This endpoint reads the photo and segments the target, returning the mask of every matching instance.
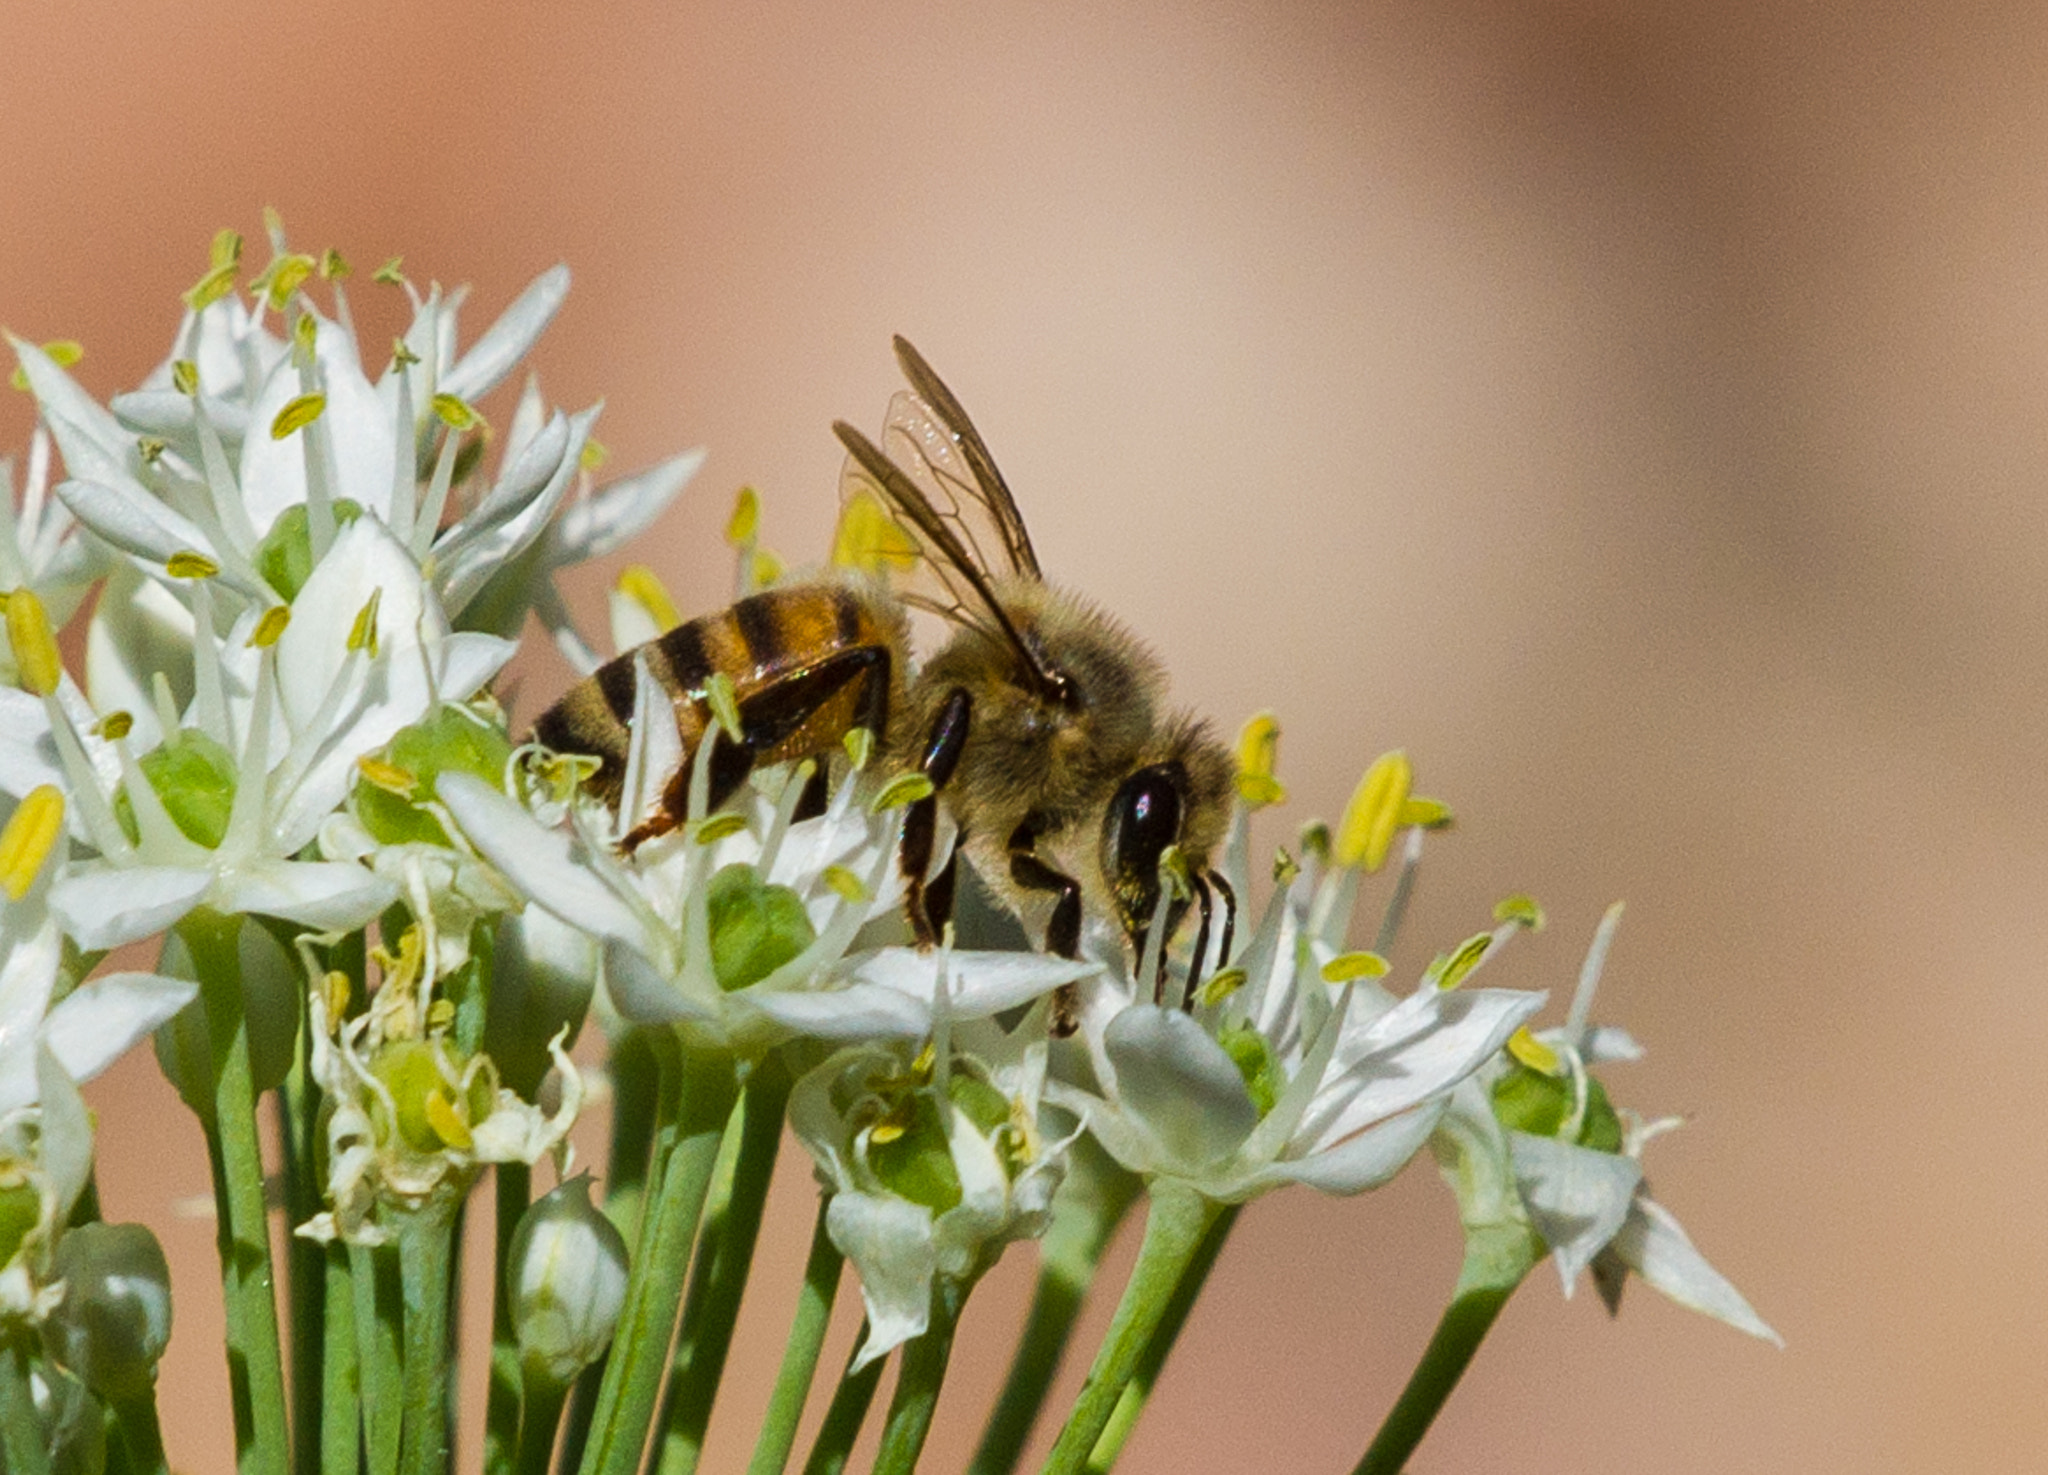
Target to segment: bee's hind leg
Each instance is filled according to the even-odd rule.
[[[927,880],[936,840],[938,795],[952,776],[968,734],[971,716],[971,699],[965,688],[952,689],[929,733],[917,768],[931,781],[934,791],[907,806],[899,849],[899,867],[905,883],[906,910],[920,949],[935,945],[951,917],[958,849],[964,835],[956,837],[954,851],[938,874]]]

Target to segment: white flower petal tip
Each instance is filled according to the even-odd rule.
[[[1673,1215],[1645,1195],[1638,1195],[1627,1219],[1613,1241],[1612,1250],[1617,1259],[1674,1302],[1711,1317],[1748,1334],[1782,1348],[1785,1340],[1762,1320],[1737,1289],[1700,1254]]]

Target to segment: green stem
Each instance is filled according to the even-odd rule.
[[[295,1475],[318,1475],[324,1462],[326,1399],[324,1362],[328,1341],[325,1328],[328,1270],[331,1260],[325,1246],[293,1234],[287,1241],[286,1274],[289,1321]],[[320,1092],[310,1076],[310,1034],[302,1027],[296,1057],[277,1100],[287,1221],[293,1227],[311,1220],[323,1207],[317,1174]]]
[[[484,1445],[484,1468],[488,1475],[505,1475],[512,1467],[521,1436],[522,1378],[516,1332],[512,1322],[510,1299],[513,1269],[509,1262],[511,1240],[531,1198],[531,1170],[525,1163],[509,1162],[494,1166],[494,1215],[493,1330]]]
[[[798,1306],[747,1475],[783,1475],[814,1378],[841,1276],[844,1258],[828,1235],[826,1210],[829,1199],[821,1196]]]
[[[688,1051],[680,1061],[681,1079],[676,1121],[657,1144],[659,1182],[639,1230],[619,1332],[611,1350],[581,1467],[583,1475],[629,1475],[637,1468],[658,1397],[690,1256],[719,1149],[737,1089],[729,1056]]]
[[[368,1475],[394,1475],[399,1468],[402,1400],[402,1294],[395,1256],[388,1247],[350,1246],[349,1252],[361,1393],[361,1413]]]
[[[1151,1185],[1145,1235],[1136,1266],[1075,1406],[1043,1470],[1045,1475],[1079,1475],[1173,1297],[1174,1291],[1222,1207],[1185,1186],[1157,1180]]]
[[[403,1303],[403,1402],[400,1468],[407,1475],[441,1475],[448,1467],[450,1454],[448,1313],[453,1251],[453,1216],[446,1206],[433,1206],[405,1214],[397,1233]]]
[[[715,1241],[708,1234],[693,1271],[663,1416],[659,1475],[694,1475],[730,1347],[761,1226],[764,1207],[782,1138],[786,1105],[793,1082],[778,1058],[771,1056],[755,1065],[742,1096],[737,1144]]]
[[[123,1447],[127,1468],[136,1475],[167,1475],[167,1466],[153,1387],[134,1395],[111,1401],[116,1433]]]
[[[841,1475],[864,1423],[888,1358],[878,1357],[856,1372],[851,1361],[869,1337],[869,1326],[864,1319],[849,1358],[804,1468],[803,1475]]]
[[[212,1052],[214,1118],[209,1134],[218,1147],[212,1157],[218,1174],[216,1197],[223,1210],[217,1236],[227,1314],[230,1385],[236,1425],[238,1466],[243,1475],[284,1475],[288,1467],[287,1402],[277,1311],[239,950],[240,917],[201,910],[191,914],[179,925],[198,975]]]
[[[1466,1253],[1451,1301],[1410,1380],[1356,1467],[1353,1475],[1399,1475],[1454,1389],[1504,1305],[1544,1252],[1541,1241],[1524,1225],[1468,1226]]]
[[[973,1282],[956,1282],[942,1276],[935,1281],[928,1329],[905,1346],[898,1378],[874,1468],[874,1475],[912,1475],[928,1435],[948,1366],[960,1313]]]
[[[1101,1175],[1109,1185],[1130,1184],[1130,1190],[1091,1195],[1091,1200],[1064,1213],[1056,1208],[1053,1222],[1041,1244],[1041,1268],[1028,1315],[997,1403],[986,1424],[967,1475],[1010,1475],[1020,1460],[1062,1362],[1074,1325],[1107,1245],[1135,1199],[1138,1179],[1118,1173]]]
[[[324,1346],[322,1359],[323,1409],[319,1425],[320,1475],[357,1475],[361,1454],[361,1411],[364,1401],[359,1368],[353,1280],[348,1249],[339,1243],[323,1246],[324,1303]]]
[[[512,1468],[514,1475],[547,1475],[562,1411],[568,1388],[545,1378],[528,1378],[523,1380],[523,1416],[520,1423],[516,1455]]]
[[[0,1347],[0,1456],[9,1475],[48,1475],[51,1457],[45,1445],[42,1422],[35,1410],[27,1366],[27,1351],[21,1339],[10,1337]]]
[[[636,1239],[640,1211],[648,1184],[652,1146],[659,1122],[662,1074],[649,1030],[637,1029],[624,1034],[614,1045],[608,1062],[613,1090],[608,1160],[603,1209],[630,1244]]]

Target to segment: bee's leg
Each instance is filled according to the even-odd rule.
[[[890,651],[886,646],[849,647],[750,694],[739,703],[740,742],[722,736],[711,753],[708,808],[715,811],[736,792],[758,762],[774,754],[776,759],[805,756],[804,752],[776,754],[853,682],[865,679],[859,707],[861,722],[884,722],[887,710]],[[681,826],[686,821],[693,758],[687,755],[668,779],[658,810],[624,838],[620,847],[629,853],[646,841]]]
[[[1008,843],[1011,880],[1026,889],[1058,893],[1044,942],[1045,951],[1066,959],[1078,958],[1082,915],[1080,882],[1050,866],[1036,855],[1035,846],[1042,827],[1030,816],[1012,833]],[[1076,987],[1070,983],[1054,992],[1051,1026],[1053,1034],[1062,1037],[1071,1035],[1078,1026]]]
[[[1182,1011],[1191,1011],[1199,987],[1206,958],[1212,919],[1212,895],[1209,887],[1201,874],[1191,874],[1189,878],[1197,898],[1199,920],[1185,982],[1182,1003]],[[1162,977],[1165,970],[1165,953],[1162,947],[1161,964]]]
[[[1223,924],[1217,956],[1218,968],[1229,967],[1238,903],[1233,889],[1220,873],[1210,870],[1206,875],[1209,882],[1219,894],[1224,908]]]
[[[938,794],[951,778],[967,738],[971,716],[971,698],[964,688],[952,689],[928,735],[917,769],[932,781],[933,793],[912,802],[906,810],[899,849],[899,867],[905,883],[907,913],[920,948],[935,946],[951,914],[954,886],[954,861],[951,857],[939,875],[926,882],[935,844]],[[956,837],[955,856],[960,842]]]

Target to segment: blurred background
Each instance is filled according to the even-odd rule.
[[[160,358],[214,230],[281,209],[297,246],[473,287],[470,336],[546,265],[571,262],[576,289],[534,360],[554,402],[608,402],[598,432],[622,470],[704,443],[709,466],[636,556],[658,567],[688,614],[725,604],[732,574],[717,535],[740,483],[763,490],[767,540],[795,562],[823,553],[836,500],[835,416],[876,428],[896,381],[888,335],[910,335],[962,395],[1006,468],[1049,572],[1112,606],[1165,656],[1182,699],[1227,725],[1277,707],[1291,805],[1270,835],[1339,808],[1365,762],[1397,744],[1461,822],[1432,852],[1400,963],[1408,970],[1524,888],[1552,917],[1490,980],[1565,990],[1604,904],[1630,903],[1601,997],[1651,1053],[1607,1076],[1618,1102],[1691,1119],[1649,1159],[1658,1196],[1789,1343],[1781,1353],[1635,1289],[1617,1322],[1543,1271],[1513,1303],[1414,1468],[1597,1472],[2035,1470],[2048,1437],[2048,1144],[2030,1116],[2048,1040],[2048,776],[2042,763],[2048,450],[2048,20],[2037,5],[1251,3],[954,6],[402,4],[188,4],[0,8],[0,320],[27,338],[83,340],[82,380],[104,396]],[[1424,1162],[1383,1192],[1350,1202],[1291,1192],[1248,1211],[1122,1468],[1142,1472],[1348,1469],[1427,1338],[1458,1260],[1452,1201]],[[163,1384],[175,1468],[225,1470],[232,1457],[209,1224],[166,1214],[207,1184],[200,1139],[143,1054],[96,1086],[109,1217],[148,1217],[179,1255],[179,1322]],[[810,1223],[808,1174],[787,1159],[706,1469],[734,1468],[778,1356]],[[1029,1284],[1026,1250],[981,1292],[926,1468],[959,1467]],[[523,668],[528,714],[569,679],[547,655]],[[26,442],[30,408],[0,401],[0,446]],[[575,586],[594,621],[614,564]]]

